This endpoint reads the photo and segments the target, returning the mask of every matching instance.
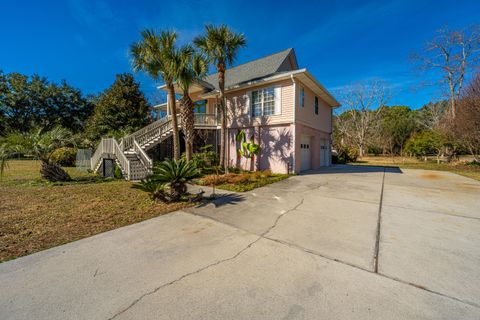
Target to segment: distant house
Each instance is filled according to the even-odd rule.
[[[239,65],[227,70],[225,88],[227,104],[227,159],[229,166],[249,167],[254,170],[269,170],[280,173],[303,171],[331,165],[331,157],[332,109],[340,105],[336,100],[307,69],[299,69],[294,50],[290,49]],[[165,103],[156,107],[167,116],[122,140],[121,149],[131,158],[137,157],[139,163],[148,162],[144,158],[157,157],[161,158],[171,156],[171,127],[167,130],[170,116]],[[220,140],[216,112],[219,92],[216,72],[190,88],[191,95],[198,105],[195,111],[197,135],[196,144],[201,145],[207,143],[218,146]],[[257,143],[261,145],[261,152],[253,164],[238,156],[239,143],[234,139],[239,130],[242,130]],[[166,130],[158,131],[158,126],[163,126]],[[137,145],[134,149],[133,139]],[[158,88],[166,90],[164,86]]]

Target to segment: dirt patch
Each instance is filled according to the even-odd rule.
[[[421,177],[422,178],[429,180],[439,180],[443,178],[439,175],[434,173],[428,173],[426,174],[422,174]]]

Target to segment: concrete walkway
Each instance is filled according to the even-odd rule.
[[[8,262],[0,265],[0,319],[480,319],[480,183],[454,174],[419,170],[401,170],[367,167],[337,166],[299,176],[245,194],[226,194],[214,202],[192,209],[173,213]]]

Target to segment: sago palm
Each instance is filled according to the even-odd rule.
[[[193,47],[187,45],[181,48],[178,53],[177,73],[176,74],[177,84],[182,92],[183,96],[180,102],[181,108],[182,127],[184,131],[185,144],[186,148],[186,160],[189,161],[192,159],[194,134],[194,109],[195,105],[190,96],[189,90],[192,84],[205,76],[207,69],[207,63],[205,58],[200,54],[195,51]]]
[[[168,105],[172,118],[172,132],[173,138],[174,160],[180,159],[179,137],[175,97],[175,91],[174,87],[176,67],[176,53],[175,44],[177,36],[175,32],[169,31],[156,32],[148,29],[141,32],[141,41],[135,43],[131,45],[130,51],[132,58],[133,67],[135,71],[143,71],[149,75],[155,80],[162,79],[165,83],[167,89],[168,101]]]
[[[198,171],[195,165],[191,162],[187,162],[186,160],[182,159],[178,161],[169,160],[169,159],[164,161],[154,168],[152,179],[161,183],[164,183],[166,187],[169,191],[169,195],[172,200],[178,200],[187,190],[186,183],[190,180],[194,178],[198,175]]]
[[[221,136],[220,159],[220,166],[226,166],[225,158],[226,142],[226,122],[227,116],[225,96],[225,73],[227,66],[232,65],[238,53],[238,50],[246,45],[246,40],[244,35],[240,33],[236,33],[227,26],[225,25],[216,26],[212,25],[206,25],[205,30],[205,34],[194,39],[195,45],[208,57],[209,61],[215,65],[218,73],[220,107],[219,112],[221,119]]]

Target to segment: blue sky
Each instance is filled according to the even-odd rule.
[[[384,79],[393,89],[394,95],[389,104],[407,105],[417,108],[430,101],[441,98],[441,92],[433,86],[419,86],[427,76],[414,71],[408,55],[421,49],[424,43],[434,35],[436,30],[445,25],[451,28],[460,28],[480,21],[480,3],[476,1],[343,1],[314,1],[310,2],[290,1],[156,1],[85,1],[77,0],[47,1],[3,1],[0,13],[0,27],[2,31],[2,44],[0,48],[0,70],[6,72],[37,73],[55,81],[65,80],[85,93],[99,93],[113,82],[116,73],[131,72],[128,50],[130,44],[139,39],[139,31],[145,28],[174,29],[179,32],[181,43],[187,42],[202,32],[205,23],[225,23],[246,35],[249,46],[240,52],[236,64],[241,63],[291,47],[295,48],[300,66],[309,69],[328,89],[337,90],[353,82],[375,78]],[[141,82],[143,91],[153,100],[158,99],[153,81],[140,73],[135,76]]]

